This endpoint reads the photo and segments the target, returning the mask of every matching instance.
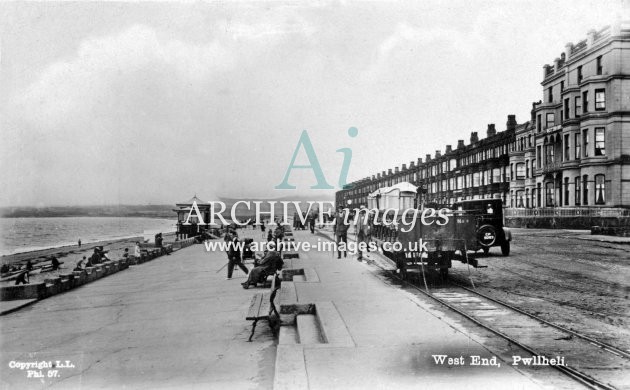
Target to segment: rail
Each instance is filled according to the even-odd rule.
[[[525,208],[508,208],[504,209],[504,216],[507,217],[630,217],[630,209],[620,208],[593,208],[579,207],[577,208],[533,208],[529,209]]]

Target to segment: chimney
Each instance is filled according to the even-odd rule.
[[[543,79],[546,78],[550,71],[551,66],[547,64],[546,63],[543,67]]]
[[[487,138],[489,138],[495,135],[496,135],[496,131],[495,124],[488,124],[487,127]]]
[[[374,175],[372,175],[371,179],[373,182],[376,178],[376,176]]]
[[[571,53],[573,49],[574,44],[570,42],[565,45],[565,61],[568,60],[569,60]]]
[[[399,172],[399,167],[395,167],[395,173],[398,174]]]
[[[591,48],[593,46],[596,36],[596,31],[592,29],[587,34],[587,48]]]
[[[452,146],[450,145],[446,145],[445,155],[446,154],[448,154],[452,152]]]
[[[431,156],[430,154],[426,154],[426,157],[425,155],[426,162],[429,162],[431,160]]]
[[[382,177],[385,177],[386,175],[386,171],[384,171],[386,170],[382,171]]]
[[[402,171],[406,171],[407,169],[407,168],[406,164],[402,164]]]
[[[515,117],[515,115],[508,115],[507,120],[506,126],[507,130],[515,130],[517,123]]]
[[[436,159],[441,157],[441,151],[437,150],[436,149],[435,157]]]
[[[478,134],[477,132],[471,132],[470,143],[473,144],[479,141]]]
[[[423,160],[422,158],[418,158],[417,161],[418,166],[422,165],[423,164]]]
[[[376,178],[379,179],[381,178],[381,173],[377,173]]]
[[[458,149],[463,149],[465,147],[464,140],[458,140],[457,150]]]
[[[392,169],[388,169],[388,173],[386,174],[391,175],[392,175]]]
[[[415,168],[415,164],[412,160],[410,163],[409,169],[411,170]]]

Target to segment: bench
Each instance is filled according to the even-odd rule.
[[[248,340],[250,343],[254,334],[257,323],[260,320],[266,320],[270,323],[271,315],[274,314],[279,318],[279,314],[275,306],[274,301],[278,290],[280,286],[275,282],[279,279],[274,275],[271,286],[271,292],[259,293],[255,294],[252,298],[246,318],[246,320],[254,320],[252,330]]]

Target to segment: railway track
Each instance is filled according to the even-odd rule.
[[[596,340],[580,333],[552,323],[509,304],[495,299],[466,286],[451,282],[439,288],[429,289],[421,276],[414,282],[407,281],[394,274],[400,282],[440,303],[480,326],[518,346],[533,356],[540,356],[550,359],[565,359],[558,362],[565,363],[551,366],[591,389],[604,389],[611,390],[630,389],[630,352]],[[531,361],[540,363],[545,360],[540,359]],[[519,366],[525,365],[520,361]]]

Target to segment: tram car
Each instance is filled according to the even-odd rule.
[[[413,223],[413,229],[406,231],[409,227],[413,213],[408,212],[403,225],[402,217],[404,210],[412,209],[407,196],[416,188],[408,183],[400,183],[395,186],[378,189],[368,197],[368,208],[380,210],[395,209],[399,210],[397,225],[390,215],[386,224],[371,224],[372,236],[380,243],[384,253],[395,261],[403,277],[406,278],[408,269],[437,270],[446,280],[453,258],[478,268],[477,260],[468,256],[469,251],[476,252],[480,250],[487,254],[491,247],[499,246],[503,255],[508,257],[510,250],[511,232],[503,226],[503,208],[501,199],[472,200],[457,202],[452,207],[433,210],[437,214],[438,210],[445,216],[438,221],[435,216],[428,225],[422,223],[422,211],[418,210]]]

